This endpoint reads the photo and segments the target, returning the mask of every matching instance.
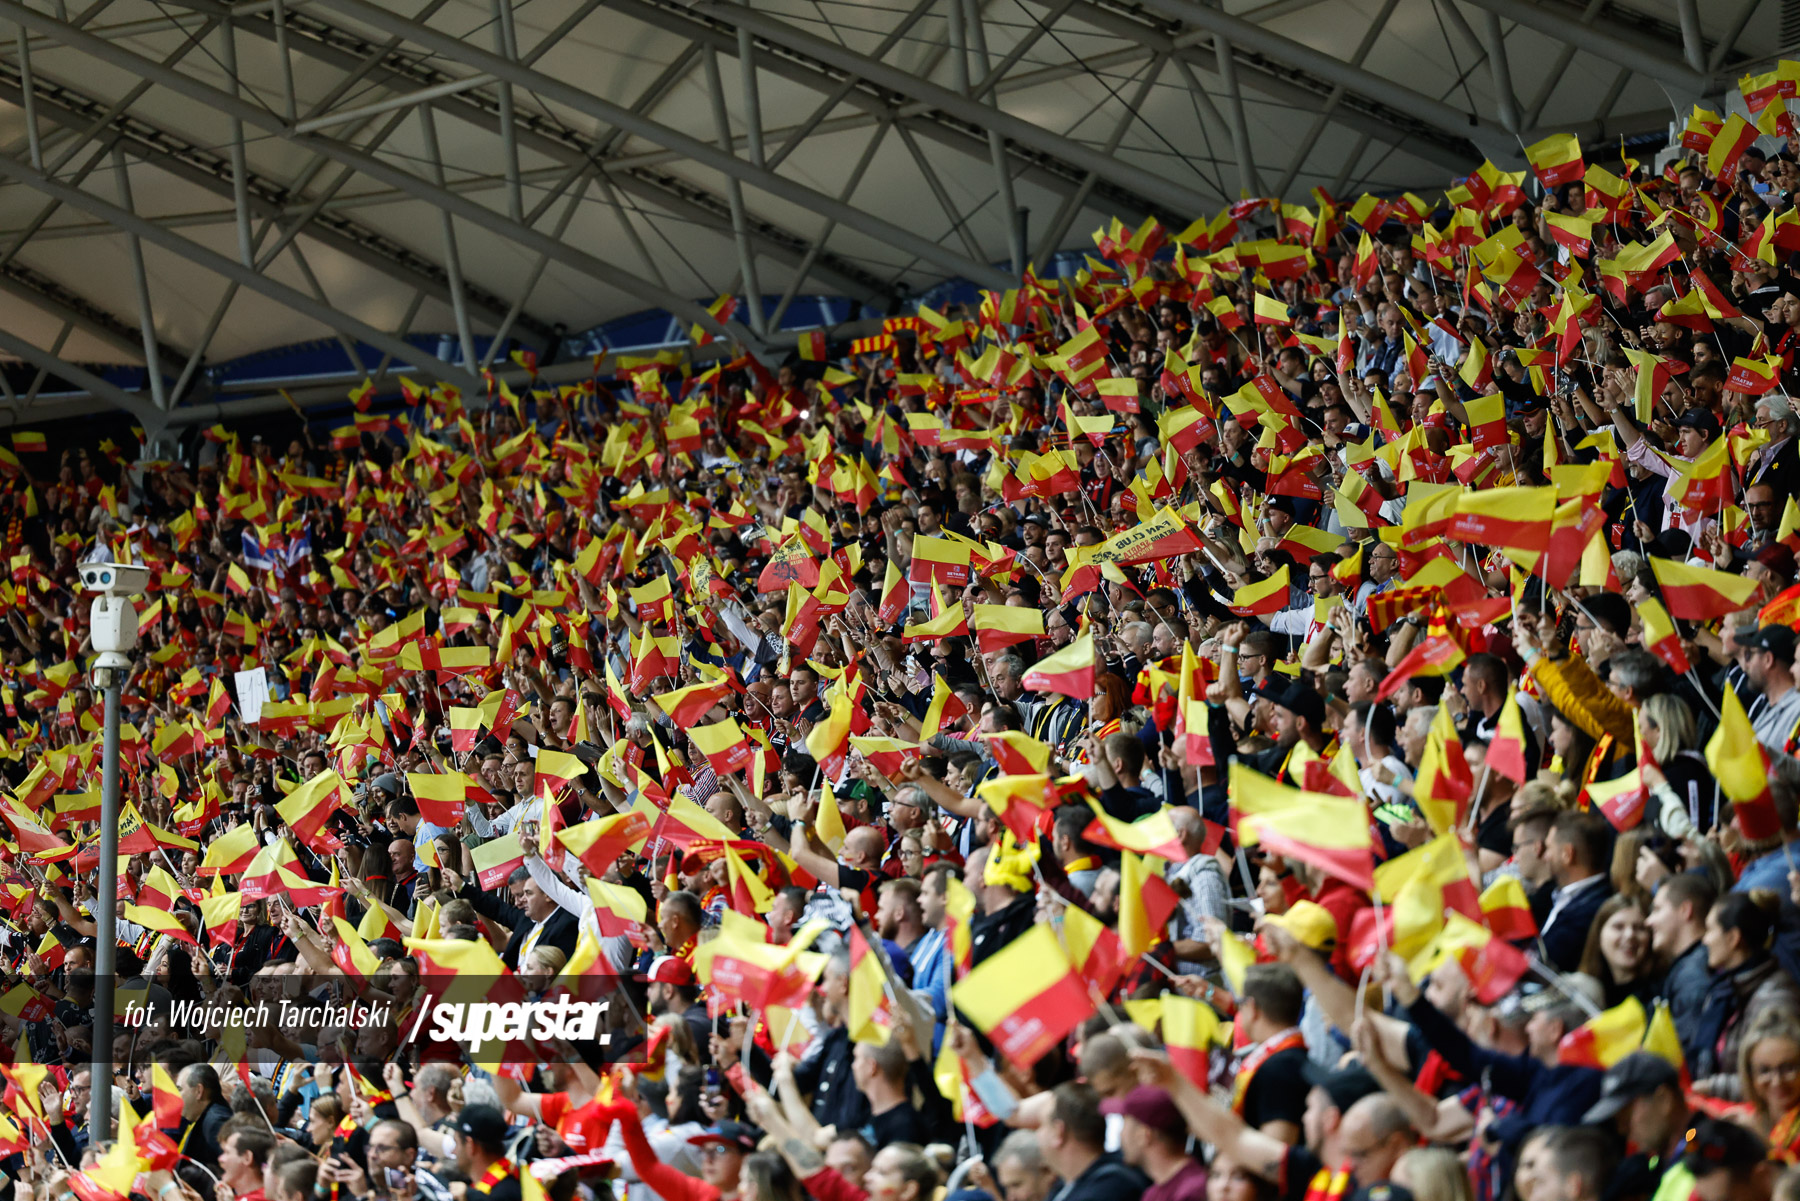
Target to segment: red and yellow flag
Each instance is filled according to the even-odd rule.
[[[1092,999],[1048,925],[1037,925],[976,967],[951,988],[953,1004],[1015,1065],[1027,1070],[1097,1010]]]
[[[1780,832],[1780,824],[1770,795],[1768,756],[1757,738],[1741,702],[1732,688],[1725,688],[1721,697],[1719,723],[1705,750],[1706,760],[1723,794],[1733,802],[1735,819],[1742,835],[1753,842],[1773,837]]]
[[[1650,556],[1649,561],[1670,615],[1683,620],[1702,622],[1720,619],[1748,607],[1760,586],[1757,581],[1746,577],[1694,566],[1672,560]]]

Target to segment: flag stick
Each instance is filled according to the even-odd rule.
[[[1179,980],[1180,976],[1153,958],[1150,953],[1146,952],[1140,955],[1140,959],[1171,981]]]
[[[966,1079],[961,1079],[960,1057],[959,1059],[959,1077],[958,1086],[961,1093],[961,1104],[965,1129],[965,1136],[968,1142],[970,1156],[979,1159],[980,1151],[971,1110],[971,1093]]]
[[[1695,690],[1711,711],[1716,719],[1722,720],[1722,713],[1701,683],[1694,670],[1690,665],[1685,674],[1689,680],[1693,683]]]
[[[1388,934],[1384,924],[1383,905],[1380,896],[1379,888],[1371,890],[1370,895],[1373,905],[1378,936],[1381,948],[1384,952],[1390,949]],[[1383,989],[1383,1008],[1385,1012],[1390,1000],[1389,990],[1384,982]],[[1359,993],[1358,1005],[1362,1004]]]
[[[790,1017],[777,1048],[777,1057],[784,1052],[799,1021],[799,1009],[792,1009],[790,1013]]]
[[[1543,962],[1536,954],[1528,953],[1528,961],[1530,968],[1556,987],[1587,1014],[1589,1018],[1598,1017],[1601,1011],[1589,997],[1578,989],[1574,988],[1569,978]]]
[[[1465,819],[1465,827],[1472,830],[1476,827],[1476,817],[1485,794],[1485,790],[1490,778],[1491,766],[1484,760],[1483,771],[1474,794],[1471,799],[1468,813]]]

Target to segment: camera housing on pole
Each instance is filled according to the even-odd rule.
[[[90,610],[90,640],[97,654],[93,667],[93,684],[104,693],[104,724],[99,879],[103,882],[118,879],[117,851],[120,810],[119,728],[121,691],[131,671],[131,656],[138,642],[138,615],[131,598],[146,591],[150,578],[149,568],[130,564],[92,562],[79,567],[83,586],[93,597]],[[96,894],[96,926],[93,1051],[90,1066],[90,1137],[97,1141],[111,1137],[115,971],[117,940],[116,894],[113,888],[101,887]]]

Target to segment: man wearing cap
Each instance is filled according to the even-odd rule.
[[[620,1100],[609,1107],[608,1113],[616,1120],[633,1170],[644,1183],[665,1201],[729,1201],[737,1195],[743,1158],[756,1150],[762,1133],[755,1127],[736,1121],[723,1121],[688,1139],[700,1157],[700,1175],[698,1180],[661,1161],[645,1135],[634,1101]]]
[[[1768,1147],[1763,1139],[1745,1127],[1731,1120],[1707,1118],[1695,1125],[1684,1158],[1695,1178],[1694,1197],[1699,1201],[1771,1201],[1778,1167],[1768,1157]]]
[[[1329,947],[1309,943],[1325,953],[1335,971],[1342,975],[1350,975],[1348,963],[1349,933],[1359,911],[1372,905],[1368,893],[1307,863],[1292,859],[1287,865],[1294,878],[1305,889],[1305,898],[1332,920],[1333,937]],[[1325,925],[1315,919],[1310,919],[1313,928],[1306,932],[1322,938]]]
[[[700,995],[692,965],[670,954],[654,958],[644,977],[649,985],[647,1000],[651,1016],[669,1015],[681,1018],[688,1024],[697,1046],[705,1046],[712,1031],[712,1023]]]
[[[1800,690],[1795,687],[1794,665],[1797,637],[1793,629],[1784,625],[1764,625],[1759,628],[1738,630],[1733,637],[1739,659],[1750,682],[1761,694],[1760,703],[1755,705],[1752,723],[1758,742],[1775,755],[1793,755],[1795,747],[1794,739],[1800,722]]]
[[[1266,916],[1263,920],[1263,925],[1277,927],[1302,945],[1318,953],[1326,960],[1332,960],[1336,955],[1339,939],[1339,924],[1330,911],[1313,901],[1301,900],[1296,902],[1283,914]]]
[[[1682,1154],[1686,1146],[1683,1134],[1693,1126],[1695,1116],[1683,1092],[1678,1071],[1669,1061],[1654,1053],[1641,1051],[1626,1056],[1606,1072],[1602,1082],[1600,1098],[1582,1119],[1587,1125],[1603,1124],[1616,1129],[1636,1152],[1620,1162],[1607,1193],[1616,1196],[1652,1196],[1652,1201],[1687,1201],[1694,1187],[1694,1177]]]
[[[522,1192],[515,1165],[506,1156],[505,1149],[510,1127],[502,1110],[495,1106],[477,1103],[464,1105],[454,1122],[457,1167],[473,1182],[468,1187],[469,1194],[490,1201],[522,1201]]]
[[[1207,1171],[1187,1151],[1188,1127],[1167,1091],[1157,1085],[1139,1084],[1123,1097],[1105,1099],[1100,1106],[1102,1114],[1123,1116],[1121,1154],[1124,1162],[1143,1171],[1153,1182],[1143,1195],[1145,1201],[1204,1201],[1207,1183]]]
[[[1716,519],[1705,511],[1685,507],[1666,491],[1676,485],[1678,473],[1670,461],[1658,454],[1627,412],[1629,393],[1608,388],[1602,402],[1609,411],[1624,447],[1627,462],[1665,479],[1665,502],[1662,517],[1662,530],[1679,529],[1696,541],[1717,524]],[[1673,458],[1690,463],[1699,457],[1720,434],[1719,423],[1710,408],[1694,407],[1686,410],[1677,421],[1677,444]]]

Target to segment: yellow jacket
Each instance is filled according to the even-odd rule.
[[[1611,693],[1579,655],[1572,655],[1559,661],[1540,656],[1530,667],[1542,698],[1597,743],[1610,734],[1615,747],[1628,753],[1635,744],[1635,714],[1631,707]]]

